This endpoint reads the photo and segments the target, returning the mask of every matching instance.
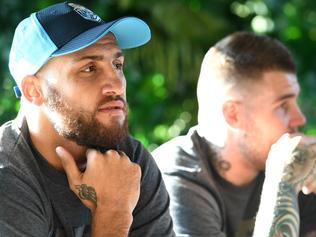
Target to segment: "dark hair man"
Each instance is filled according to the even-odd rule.
[[[16,29],[10,53],[9,65],[10,71],[17,84],[16,93],[21,95],[21,108],[17,118],[3,125],[0,130],[0,236],[12,237],[23,236],[103,236],[119,237],[124,236],[174,236],[168,208],[169,198],[159,171],[149,152],[137,141],[128,135],[127,122],[126,83],[123,71],[124,59],[122,49],[137,47],[150,41],[150,30],[146,23],[136,17],[125,17],[109,22],[105,22],[90,10],[80,5],[65,2],[50,6],[32,14],[21,22]]]
[[[277,40],[267,37],[244,32],[239,32],[230,35],[220,41],[207,52],[202,63],[197,89],[199,109],[198,114],[198,125],[192,128],[187,135],[175,138],[163,145],[153,152],[159,166],[163,172],[166,185],[170,195],[171,203],[170,208],[174,223],[176,235],[197,237],[218,236],[252,236],[256,214],[260,202],[262,206],[256,227],[256,236],[298,236],[299,223],[301,236],[316,230],[316,199],[314,194],[304,196],[301,192],[298,197],[299,207],[297,205],[297,194],[305,182],[305,192],[315,190],[315,182],[311,182],[313,175],[316,157],[312,154],[311,156],[297,155],[296,147],[300,141],[299,149],[314,152],[313,144],[315,139],[310,138],[292,137],[297,128],[305,123],[305,118],[297,104],[299,89],[294,61],[287,48]],[[260,195],[263,182],[265,187],[260,201]],[[268,234],[258,231],[264,229]],[[273,143],[275,148],[271,149]]]

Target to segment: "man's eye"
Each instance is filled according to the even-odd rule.
[[[91,72],[96,71],[96,67],[94,65],[90,65],[86,67],[81,71],[86,72]]]
[[[288,109],[288,104],[287,103],[283,103],[279,106],[285,111],[289,110]]]
[[[123,69],[123,64],[121,63],[116,63],[114,64],[116,69],[120,70]]]

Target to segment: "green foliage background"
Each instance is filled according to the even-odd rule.
[[[268,0],[264,1],[260,0],[235,1],[223,0],[102,0],[85,1],[81,0],[75,2],[88,7],[93,10],[104,19],[112,19],[125,15],[132,15],[140,17],[150,24],[152,32],[152,40],[146,45],[140,48],[126,51],[126,63],[125,72],[128,83],[127,95],[130,107],[130,132],[143,142],[150,150],[165,141],[173,137],[186,132],[188,128],[196,123],[197,106],[195,93],[196,81],[198,77],[200,64],[205,53],[215,42],[230,33],[243,30],[266,34],[276,37],[285,43],[295,56],[298,67],[298,74],[301,85],[300,105],[307,118],[307,123],[301,130],[309,134],[316,134],[316,87],[314,66],[316,62],[316,2],[312,0]],[[13,0],[1,0],[0,5],[0,106],[0,124],[15,117],[19,107],[19,101],[15,98],[12,88],[14,84],[7,67],[9,50],[15,27],[21,19],[25,18],[31,13],[48,5],[59,2],[51,0],[35,0],[31,1]]]

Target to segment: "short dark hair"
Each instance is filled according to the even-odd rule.
[[[226,92],[233,90],[242,93],[250,93],[249,86],[263,80],[263,74],[267,72],[271,72],[275,71],[285,73],[296,74],[296,67],[292,56],[287,47],[277,40],[270,37],[247,32],[236,32],[224,38],[208,50],[203,60],[197,86],[197,96],[199,107],[198,118],[198,122],[204,130],[211,126],[221,127],[216,122],[221,119],[222,111],[219,114],[219,108],[218,103],[223,103],[226,98]]]
[[[214,47],[214,49],[225,57],[225,61],[230,65],[227,69],[226,75],[229,77],[241,79],[256,80],[260,78],[263,72],[270,71],[282,71],[296,74],[296,68],[294,60],[290,52],[285,45],[284,45],[279,41],[273,38],[248,32],[236,32],[219,41]]]

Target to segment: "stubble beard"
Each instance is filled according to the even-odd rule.
[[[243,156],[247,162],[249,164],[255,169],[259,171],[263,171],[265,168],[265,162],[267,158],[268,157],[265,157],[261,150],[262,148],[263,150],[263,144],[259,145],[259,142],[253,141],[256,139],[250,139],[248,138],[249,134],[244,134],[244,136],[241,140],[239,144],[239,149],[243,155]]]
[[[78,145],[103,151],[109,149],[116,149],[117,145],[125,138],[128,136],[128,125],[127,114],[128,108],[124,99],[117,96],[109,96],[104,98],[94,110],[94,112],[86,111],[82,109],[75,110],[66,100],[57,89],[52,86],[47,86],[47,94],[45,97],[45,101],[46,105],[51,112],[57,115],[58,119],[54,119],[55,116],[48,116],[53,124],[55,129],[59,135],[78,144]],[[124,101],[124,107],[125,117],[123,121],[119,121],[114,117],[109,121],[109,125],[105,125],[96,119],[97,109],[100,105],[112,100],[120,100]]]

